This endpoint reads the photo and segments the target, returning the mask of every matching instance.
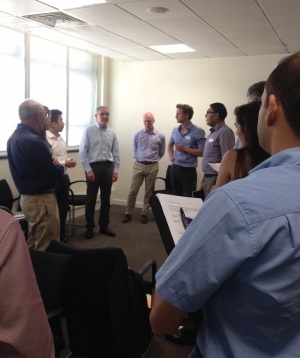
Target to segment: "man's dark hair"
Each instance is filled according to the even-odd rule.
[[[216,114],[217,113],[218,113],[221,120],[224,121],[227,115],[227,111],[225,106],[221,103],[217,103],[219,102],[210,104],[210,106]]]
[[[186,104],[178,104],[177,103],[176,108],[182,109],[183,114],[187,114],[189,115],[189,119],[191,120],[193,116],[194,112],[193,107],[190,106]]]
[[[58,121],[58,117],[62,115],[62,111],[61,111],[57,109],[53,109],[49,112],[51,112],[51,123],[53,122],[57,123]]]
[[[273,95],[279,99],[281,103],[284,114],[289,125],[297,137],[300,138],[300,62],[300,51],[283,60],[272,72],[266,82],[266,89],[267,99],[263,105],[267,108],[269,104],[269,96]]]
[[[247,95],[248,96],[250,97],[252,101],[256,101],[261,103],[261,99],[264,89],[266,82],[267,81],[260,81],[256,83],[255,83],[248,88]]]

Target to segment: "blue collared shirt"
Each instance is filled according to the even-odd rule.
[[[300,148],[294,148],[280,152],[253,169],[248,177],[234,181],[209,194],[197,216],[189,226],[173,251],[157,274],[157,292],[167,301],[185,312],[194,312],[202,308],[206,325],[198,331],[197,344],[205,358],[221,358],[236,357],[240,358],[267,357],[300,357],[300,179]],[[199,357],[194,349],[190,357]]]
[[[169,142],[169,144],[173,145],[177,144],[181,144],[187,147],[197,149],[203,149],[205,144],[205,134],[204,130],[196,126],[192,122],[188,125],[186,133],[182,135],[180,131],[181,129],[181,125],[173,129]],[[187,153],[181,152],[174,150],[174,155],[175,159],[173,164],[179,165],[185,167],[197,167],[198,163],[198,159],[197,157]]]
[[[57,166],[54,166],[51,153],[48,147],[40,138],[35,130],[23,124],[18,124],[17,128],[7,142],[7,153],[10,170],[15,184],[20,194],[24,194],[29,195],[41,192],[48,189],[52,189],[55,187],[57,179],[64,173],[64,169],[61,165]]]
[[[96,123],[96,124],[85,129],[80,145],[79,150],[79,155],[80,161],[86,173],[92,170],[90,164],[90,163],[102,161],[110,161],[114,163],[114,167],[113,172],[118,173],[120,162],[120,157],[117,138],[115,132],[111,128],[107,127],[103,128]]]
[[[165,152],[165,136],[156,130],[155,129],[151,132],[147,132],[144,128],[135,134],[133,142],[133,147],[134,157],[137,161],[141,161],[158,162],[163,156]]]

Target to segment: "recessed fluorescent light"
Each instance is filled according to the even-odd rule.
[[[164,45],[154,46],[150,46],[148,47],[163,54],[174,53],[180,53],[191,52],[195,52],[195,50],[183,44],[176,44],[172,45]]]
[[[77,8],[82,7],[95,5],[104,3],[108,2],[105,0],[45,0],[44,3],[57,8],[61,10],[73,8]]]

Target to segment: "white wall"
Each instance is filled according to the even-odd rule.
[[[148,111],[153,112],[156,119],[155,127],[166,135],[167,142],[173,128],[176,124],[175,113],[177,103],[186,103],[193,106],[195,113],[193,119],[193,123],[202,127],[208,133],[209,128],[206,124],[204,115],[211,102],[223,102],[228,110],[227,124],[234,130],[234,117],[233,112],[235,107],[246,102],[246,92],[248,87],[255,82],[266,79],[282,55],[271,55],[269,56],[260,56],[208,59],[172,61],[154,62],[137,62],[125,63],[107,59],[102,63],[105,74],[103,86],[104,90],[102,97],[105,105],[108,105],[111,113],[110,126],[116,131],[119,143],[121,156],[121,164],[118,181],[113,185],[112,202],[125,205],[130,184],[133,164],[132,141],[134,133],[143,127],[142,120],[143,114]],[[1,178],[6,178],[11,186],[16,196],[17,192],[13,184],[6,159],[0,159],[0,166]],[[68,172],[72,181],[82,179],[84,175],[76,153],[71,155],[78,161],[78,166]],[[164,177],[169,160],[166,153],[160,164],[160,170],[159,175]],[[138,207],[142,201],[143,190],[141,190],[138,197]],[[201,160],[199,160],[198,178],[201,179]],[[84,185],[79,189],[84,191]]]
[[[193,123],[203,128],[208,135],[208,129],[204,116],[211,102],[223,102],[228,110],[227,124],[234,130],[234,117],[233,112],[235,107],[246,102],[246,91],[250,85],[261,80],[266,80],[268,76],[282,55],[260,56],[173,61],[153,62],[141,62],[127,63],[110,60],[108,64],[109,77],[106,88],[109,108],[111,114],[110,125],[116,131],[119,143],[121,156],[121,164],[118,182],[114,184],[113,198],[116,203],[125,205],[131,179],[133,159],[132,146],[132,141],[134,133],[143,127],[142,120],[143,114],[148,111],[153,112],[156,119],[155,128],[164,133],[168,142],[173,127],[177,125],[175,117],[176,103],[186,103],[194,107]],[[166,153],[160,164],[160,170],[159,175],[164,177],[169,160]],[[198,172],[198,183],[202,175],[200,158]],[[143,191],[141,190],[138,196],[138,203],[142,202]]]

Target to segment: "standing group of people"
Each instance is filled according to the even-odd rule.
[[[69,183],[67,168],[75,167],[76,161],[68,157],[66,144],[60,134],[64,128],[62,112],[58,110],[51,110],[37,102],[29,99],[23,102],[19,108],[20,124],[8,142],[8,157],[12,175],[21,196],[21,205],[29,225],[28,247],[44,250],[51,240],[59,238],[66,242],[65,223],[68,209]],[[205,114],[207,125],[211,127],[206,139],[204,130],[192,123],[194,111],[192,107],[186,104],[177,104],[176,109],[176,120],[179,125],[173,129],[167,147],[165,136],[154,128],[155,118],[151,112],[145,113],[143,117],[144,128],[136,133],[133,140],[133,154],[135,159],[130,189],[123,223],[128,223],[132,218],[138,193],[145,180],[145,191],[141,219],[142,224],[148,223],[149,201],[159,169],[159,161],[164,156],[166,148],[172,165],[171,172],[171,182],[173,193],[180,196],[192,196],[197,186],[197,175],[198,157],[203,157],[202,164],[203,177],[200,189],[204,190],[205,197],[214,187],[219,175],[208,163],[219,163],[226,152],[234,147],[234,133],[224,122],[228,112],[222,103],[212,103]],[[100,212],[98,222],[101,234],[113,237],[117,234],[109,228],[110,216],[110,200],[112,183],[117,181],[120,162],[118,142],[116,134],[108,125],[110,114],[107,106],[99,106],[95,112],[96,123],[84,130],[79,149],[80,161],[86,174],[87,190],[87,200],[85,208],[86,224],[85,238],[92,239],[94,235],[95,221],[94,217],[99,188],[100,188]],[[23,151],[24,142],[30,147],[30,151]],[[45,205],[51,198],[52,208]],[[27,169],[33,166],[35,161],[34,171]],[[40,173],[35,176],[35,171]]]

